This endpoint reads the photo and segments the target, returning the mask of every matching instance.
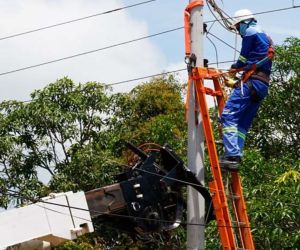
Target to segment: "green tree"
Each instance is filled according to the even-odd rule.
[[[267,159],[257,150],[253,149],[248,149],[245,153],[245,158],[242,171],[244,192],[247,203],[248,212],[253,230],[254,241],[257,249],[300,249],[300,213],[299,209],[300,199],[300,184],[299,180],[300,172],[300,161],[286,157]]]
[[[106,148],[106,142],[101,139],[108,123],[109,101],[108,91],[103,85],[93,82],[77,85],[67,78],[63,78],[41,90],[32,93],[32,102],[26,103],[11,101],[0,103],[0,153],[1,179],[5,186],[5,190],[19,191],[21,196],[28,197],[34,197],[44,195],[48,191],[86,190],[112,183],[112,173],[118,171],[114,158]],[[50,184],[47,188],[38,179],[38,169],[43,169],[49,176]],[[2,199],[3,206],[7,206],[7,196]]]
[[[175,150],[179,151],[180,156],[186,156],[186,127],[183,98],[184,86],[179,83],[173,76],[161,77],[152,79],[149,83],[145,83],[134,88],[131,92],[123,94],[117,94],[112,96],[113,106],[111,121],[111,132],[114,137],[113,142],[117,141],[121,142],[125,140],[129,140],[138,145],[147,142],[151,142],[160,144],[169,143]],[[117,148],[111,149],[116,152],[119,152],[120,148],[118,143],[114,144]]]
[[[1,171],[0,182],[0,187],[3,192],[13,192],[12,199],[20,204],[27,201],[28,196],[32,199],[44,196],[50,192],[85,190],[101,187],[114,182],[113,175],[121,172],[120,165],[125,162],[123,155],[124,141],[129,140],[137,144],[143,143],[145,140],[161,144],[168,142],[184,152],[185,132],[185,126],[182,97],[183,89],[173,76],[166,78],[156,78],[136,88],[128,94],[114,94],[102,84],[91,82],[83,84],[75,84],[71,79],[65,78],[59,80],[42,89],[32,93],[32,101],[28,103],[12,101],[0,103],[0,167]],[[115,247],[125,245],[135,247],[144,245],[143,241],[138,241],[121,232],[106,229],[107,234],[102,234],[107,245]],[[166,236],[162,235],[153,236],[147,240],[154,247],[165,243]],[[47,172],[50,180],[49,184],[42,183],[39,179],[40,168]],[[1,195],[1,206],[6,207],[11,201],[7,195]],[[178,242],[178,236],[168,236],[169,242]],[[69,243],[65,249],[72,248],[73,243]],[[120,239],[114,243],[110,240],[116,238]],[[118,237],[111,237],[114,233]],[[84,250],[88,246],[84,245]]]
[[[246,149],[244,154],[242,167],[240,173],[242,180],[244,192],[244,196],[247,202],[247,209],[253,231],[254,242],[257,250],[273,249],[277,250],[286,249],[300,249],[300,217],[299,211],[300,199],[299,201],[300,184],[299,177],[300,173],[299,128],[300,92],[299,70],[300,62],[299,58],[300,46],[300,39],[296,38],[289,38],[281,45],[276,47],[276,56],[274,61],[273,74],[268,96],[264,101],[258,115],[258,119],[255,120],[246,141]],[[207,228],[207,249],[217,249],[220,241],[215,237],[217,229],[212,226]]]
[[[259,113],[259,119],[256,120],[250,134],[251,136],[248,142],[255,147],[260,148],[266,157],[271,157],[289,154],[295,158],[299,158],[300,152],[300,66],[300,38],[291,37],[291,38],[286,39],[282,46],[276,46],[276,54],[272,74],[272,80],[270,85],[269,94],[265,101],[264,101]]]
[[[292,37],[287,39],[282,45],[276,47],[276,55],[273,68],[272,79],[269,91],[269,95],[263,103],[253,127],[247,140],[247,144],[249,149],[245,154],[245,159],[242,172],[244,177],[243,182],[247,189],[245,193],[249,202],[248,208],[252,224],[254,228],[254,237],[256,245],[258,249],[300,249],[300,216],[298,207],[300,203],[299,197],[300,184],[299,179],[300,167],[299,163],[300,147],[299,139],[300,99],[300,75],[299,70],[300,62],[299,58],[300,48],[300,39]]]

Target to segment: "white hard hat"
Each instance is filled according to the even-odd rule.
[[[236,11],[234,15],[234,19],[233,26],[243,21],[250,19],[255,19],[255,17],[251,11],[247,9],[242,9],[237,11]]]

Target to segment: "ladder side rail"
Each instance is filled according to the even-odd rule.
[[[239,226],[241,231],[243,244],[244,244],[246,249],[250,250],[254,250],[255,248],[253,240],[252,235],[251,229],[247,212],[246,203],[244,198],[243,193],[240,176],[237,172],[232,172],[232,192],[241,198],[234,200],[235,205],[238,219],[238,221],[243,223],[244,224]]]
[[[215,180],[210,182],[209,181],[209,186],[211,193],[214,210],[214,211],[216,218],[218,229],[219,232],[222,245],[222,249],[237,249],[232,247],[232,244],[229,236],[230,232],[227,231],[232,227],[228,227],[224,218],[224,211],[223,209],[224,203],[221,202],[220,193],[219,195],[218,187]]]
[[[218,107],[218,112],[220,117],[221,117],[225,104],[224,95],[221,96],[219,95],[216,96]],[[223,92],[223,90],[219,80],[219,78],[213,78],[213,82],[215,91],[222,92]]]
[[[244,227],[243,225],[238,225],[238,229],[240,233],[241,239],[243,246],[247,249],[255,249],[251,231],[250,225],[245,202],[242,189],[242,184],[239,176],[238,173],[232,173],[232,190],[235,195],[239,197],[239,199],[233,199],[233,203],[235,216],[237,220],[237,221],[242,222],[244,223]],[[225,104],[224,95],[220,96],[216,96],[217,100],[219,117],[220,116],[221,117]],[[215,91],[223,91],[222,87],[218,78],[213,78],[213,80]]]
[[[221,117],[225,104],[224,96],[223,94],[220,96],[221,95],[216,95],[217,104],[218,114],[218,118],[219,118],[217,122],[217,127],[219,135],[219,139],[221,142],[222,138],[222,130]],[[223,89],[220,83],[220,79],[215,77],[214,76],[213,81],[215,91],[216,91],[224,94]]]
[[[239,219],[237,208],[236,204],[235,199],[240,199],[240,197],[236,196],[233,191],[232,189],[232,185],[230,183],[229,187],[228,185],[229,195],[234,198],[231,198],[232,208],[235,216],[235,220],[236,228],[235,228],[238,233],[239,239],[239,243],[242,245],[237,247],[241,247],[242,249],[246,249],[245,247],[243,235],[242,228],[239,226],[243,224],[243,222],[240,222]]]
[[[203,124],[204,132],[208,149],[209,156],[212,170],[212,173],[214,177],[216,186],[215,191],[219,193],[220,200],[221,204],[214,204],[214,206],[221,207],[223,214],[221,212],[222,218],[217,218],[217,222],[221,224],[224,220],[227,234],[230,244],[230,249],[236,249],[236,245],[230,216],[229,211],[224,185],[223,184],[221,172],[218,159],[218,156],[214,139],[210,118],[206,101],[206,98],[204,86],[204,78],[199,76],[198,70],[201,71],[201,68],[194,68],[194,75],[197,76],[195,82],[195,87],[197,96],[197,100],[200,107]],[[221,229],[224,225],[220,225],[218,224]],[[227,249],[223,245],[223,249]],[[211,191],[214,192],[214,190]]]

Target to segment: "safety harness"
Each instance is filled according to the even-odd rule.
[[[242,79],[242,82],[247,82],[250,77],[261,81],[267,84],[269,84],[269,82],[270,80],[268,75],[261,71],[259,71],[259,68],[266,63],[273,60],[275,53],[274,46],[273,48],[273,43],[272,39],[268,36],[267,35],[269,42],[269,46],[267,54],[267,56],[261,60],[256,63],[251,65],[251,68],[246,70],[246,72],[244,68],[235,69],[237,70],[234,72],[239,72],[244,71]]]

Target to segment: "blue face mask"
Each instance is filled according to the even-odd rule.
[[[246,31],[249,26],[249,24],[247,23],[240,23],[239,30],[240,35],[243,36],[246,34]]]
[[[250,20],[252,21],[245,22],[241,22],[239,25],[239,32],[242,37],[245,36],[246,32],[246,31],[250,26],[254,26],[256,25],[256,21],[254,20]]]

